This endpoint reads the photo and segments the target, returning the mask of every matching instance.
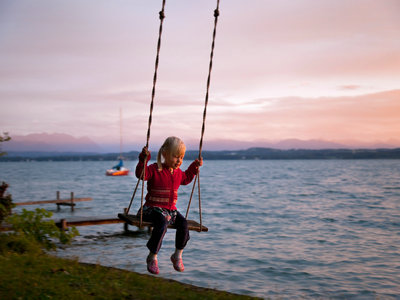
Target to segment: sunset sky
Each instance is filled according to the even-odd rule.
[[[319,139],[338,142],[356,141],[360,143],[389,142],[400,146],[400,1],[396,0],[269,0],[221,0],[204,144],[220,139],[250,142],[277,141],[285,139]],[[87,136],[98,144],[119,144],[119,108],[123,111],[123,139],[127,147],[145,144],[159,23],[158,15],[162,1],[150,0],[1,0],[0,5],[0,131],[16,135],[35,133],[65,133],[77,137]],[[158,145],[166,136],[175,135],[195,146],[200,135],[216,0],[167,0],[150,144]]]

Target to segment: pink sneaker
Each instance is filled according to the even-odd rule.
[[[179,272],[183,272],[184,271],[184,267],[182,258],[178,258],[177,260],[173,254],[170,258],[172,263],[175,270]]]
[[[147,264],[147,268],[148,272],[152,273],[153,274],[157,274],[155,275],[159,274],[158,261],[156,260],[151,259],[147,258],[146,260]]]

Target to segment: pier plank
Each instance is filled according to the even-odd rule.
[[[83,226],[100,225],[107,224],[122,223],[126,223],[120,219],[115,217],[116,216],[92,216],[94,217],[88,216],[90,217],[74,217],[58,220],[55,221],[56,225],[62,229],[66,229],[66,227],[73,226]]]
[[[92,201],[93,199],[94,198],[87,197],[85,198],[74,198],[72,199],[73,201],[69,198],[70,199],[61,199],[47,200],[33,201],[21,202],[13,203],[18,206],[21,205],[35,205],[42,204],[53,203],[61,205],[67,205],[72,202],[73,202]]]

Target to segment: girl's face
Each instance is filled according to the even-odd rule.
[[[184,154],[168,154],[164,155],[165,160],[165,164],[170,168],[174,169],[178,169],[181,165],[184,157]]]

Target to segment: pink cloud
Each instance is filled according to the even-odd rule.
[[[227,136],[237,137],[238,140],[254,140],[258,139],[277,140],[296,137],[305,139],[320,138],[331,140],[349,139],[370,140],[388,139],[396,137],[396,133],[400,132],[400,117],[398,113],[400,109],[400,90],[351,97],[301,98],[297,97],[276,99],[271,100],[272,105],[268,105],[271,99],[264,99],[265,107],[258,106],[258,110],[247,111],[241,106],[237,109],[233,107],[225,107],[225,115],[221,106],[218,114],[213,112],[209,119],[209,124],[210,135]],[[257,101],[262,104],[263,99]]]

